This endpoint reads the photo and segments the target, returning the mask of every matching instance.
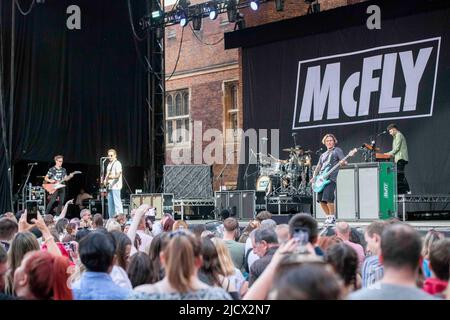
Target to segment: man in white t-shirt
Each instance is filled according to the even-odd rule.
[[[117,152],[113,149],[108,149],[108,155],[109,163],[107,167],[105,177],[103,182],[107,188],[108,192],[108,210],[109,218],[113,218],[117,215],[123,213],[122,201],[121,200],[122,178],[122,167],[121,163],[117,159]]]

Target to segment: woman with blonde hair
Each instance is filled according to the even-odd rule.
[[[175,230],[183,229],[187,230],[189,228],[187,223],[183,220],[178,220],[176,221],[175,221],[172,227],[172,231],[177,231]]]
[[[39,251],[40,247],[37,239],[35,235],[27,231],[22,232],[18,232],[14,237],[8,252],[8,261],[9,269],[6,275],[5,284],[6,285],[5,292],[9,294],[14,294],[14,288],[13,284],[14,274],[16,270],[21,264],[24,258],[25,254],[31,251]]]
[[[161,262],[165,271],[165,275],[163,279],[153,284],[147,284],[136,287],[133,294],[128,298],[142,300],[231,300],[229,294],[222,288],[209,286],[198,279],[198,272],[203,263],[202,256],[202,248],[200,240],[193,234],[187,230],[182,229],[169,233],[170,240],[167,245],[160,254]]]
[[[235,267],[233,262],[228,248],[222,239],[216,237],[211,239],[215,246],[217,251],[220,265],[223,274],[227,279],[233,283],[235,288],[240,295],[240,297],[244,296],[248,289],[248,281],[246,281],[242,273],[239,269]]]

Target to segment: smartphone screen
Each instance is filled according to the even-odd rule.
[[[29,201],[26,201],[27,219],[27,223],[32,224],[32,219],[37,219],[38,205],[38,201],[31,200],[27,200]]]

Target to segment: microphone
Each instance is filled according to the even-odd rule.
[[[323,151],[323,148],[318,149],[315,153],[315,154],[319,154],[320,153]]]
[[[377,137],[387,133],[386,129],[385,131],[382,132],[377,134]]]
[[[34,165],[38,165],[38,163],[36,162],[32,163],[28,163],[28,166]]]
[[[296,136],[297,134],[298,133],[294,132],[293,131],[292,136]]]

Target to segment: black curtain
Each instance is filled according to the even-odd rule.
[[[35,3],[28,15],[15,11],[15,54],[13,126],[11,151],[13,164],[22,161],[51,161],[56,154],[64,154],[65,162],[95,165],[109,148],[115,148],[124,166],[148,168],[149,148],[147,89],[147,71],[144,64],[147,42],[138,40],[133,36],[132,23],[139,37],[144,37],[137,21],[147,13],[147,0],[130,1],[124,0],[46,0],[45,3]],[[10,102],[9,92],[11,83],[9,74],[11,49],[11,4],[13,0],[1,0],[2,12],[1,26],[3,37],[3,71],[4,89],[4,103],[7,120],[10,115],[8,108]],[[66,13],[67,8],[74,5],[80,8],[81,30],[69,30],[66,23],[72,12]],[[3,155],[0,161],[1,179],[0,185],[1,199],[5,201],[7,185],[3,177],[6,164]],[[32,0],[19,0],[22,11],[29,10]],[[133,19],[130,23],[129,4]]]

